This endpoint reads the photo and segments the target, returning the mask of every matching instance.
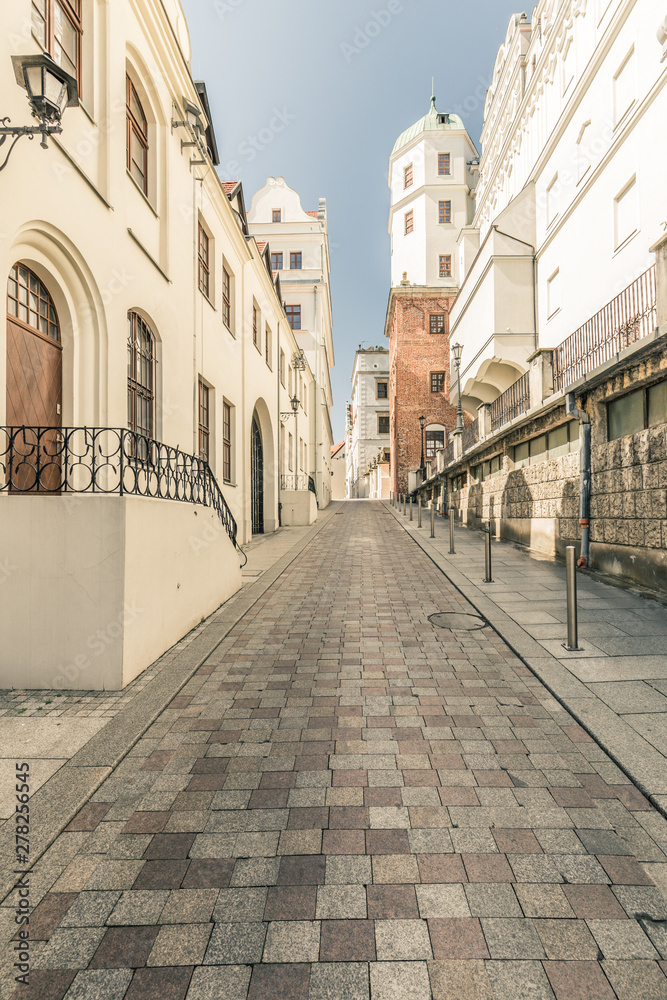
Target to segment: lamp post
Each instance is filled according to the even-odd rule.
[[[458,393],[457,408],[457,415],[456,432],[462,432],[464,428],[461,398],[460,370],[460,366],[463,348],[459,343],[455,343],[452,347],[457,377],[457,389]]]
[[[0,148],[10,138],[14,139],[0,167],[0,171],[6,166],[15,145],[21,137],[27,136],[32,140],[36,134],[41,134],[41,147],[46,149],[48,136],[62,132],[61,121],[64,112],[67,107],[79,105],[76,79],[66,72],[47,53],[31,56],[13,56],[12,61],[17,83],[26,90],[33,117],[39,121],[39,125],[29,126],[11,126],[9,117],[0,117]]]
[[[426,420],[423,415],[419,417],[419,422],[421,433],[421,458],[420,469],[423,474],[425,467],[424,439],[424,431]]]

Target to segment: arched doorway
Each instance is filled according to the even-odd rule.
[[[10,271],[7,293],[7,348],[6,421],[9,427],[46,428],[45,432],[25,431],[20,439],[19,454],[13,455],[8,472],[13,490],[22,491],[40,490],[57,491],[60,483],[59,443],[62,424],[62,348],[58,316],[51,296],[41,279],[24,264],[16,263]]]
[[[262,438],[257,418],[253,414],[251,434],[251,500],[252,534],[260,534],[264,532],[264,479]]]

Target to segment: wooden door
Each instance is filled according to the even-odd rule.
[[[11,271],[8,298],[7,343],[6,422],[8,427],[22,429],[13,433],[13,447],[7,475],[11,480],[11,492],[58,492],[61,475],[62,379],[62,356],[57,318],[49,295],[41,281],[25,267],[17,264]],[[26,322],[18,317],[28,317]]]

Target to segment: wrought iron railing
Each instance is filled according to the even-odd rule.
[[[54,428],[21,426],[0,428],[0,491],[16,494],[104,494],[131,495],[174,500],[210,506],[216,511],[231,541],[236,545],[237,525],[207,462],[147,437],[122,428]]]
[[[281,475],[281,489],[289,491],[309,491],[316,494],[316,490],[314,481],[312,477],[306,474],[296,475],[292,474]]]
[[[511,420],[528,410],[530,406],[530,396],[529,373],[528,371],[496,399],[490,405],[491,430],[495,431]]]
[[[476,418],[471,424],[464,428],[462,435],[462,451],[465,452],[474,446],[479,440],[479,418]]]
[[[657,324],[656,303],[656,266],[653,265],[556,348],[553,353],[554,375],[554,386],[556,391],[563,389],[591,370],[611,359],[617,353],[651,333]]]

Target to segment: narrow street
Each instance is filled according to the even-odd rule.
[[[437,627],[428,620],[434,612],[472,612],[472,608],[380,502],[346,503],[251,608],[34,867],[33,884],[44,893],[31,918],[31,986],[15,988],[14,1000],[366,1000],[663,1000],[667,997],[667,902],[641,863],[667,864],[665,821],[489,626],[470,631]]]

